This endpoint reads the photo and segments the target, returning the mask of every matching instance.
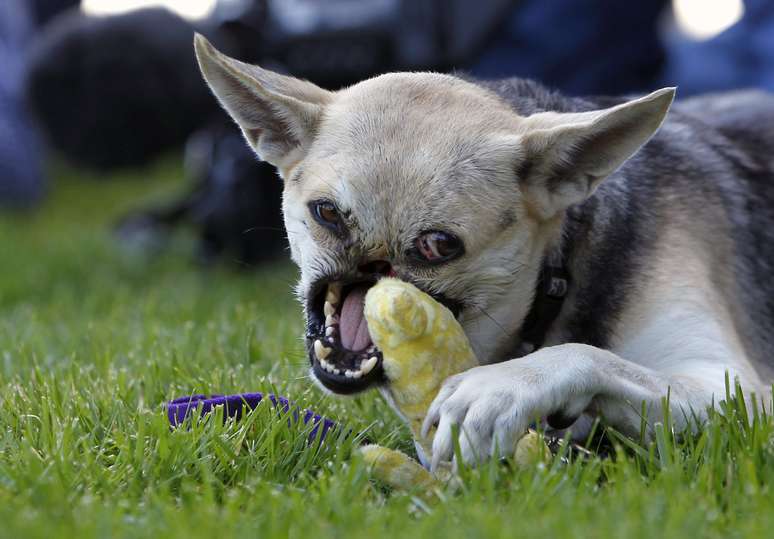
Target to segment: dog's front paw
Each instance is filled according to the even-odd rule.
[[[525,432],[532,419],[530,412],[535,410],[537,395],[526,387],[521,387],[517,380],[500,365],[490,365],[476,368],[448,379],[431,405],[424,423],[422,435],[427,436],[432,426],[437,425],[432,447],[431,469],[435,470],[441,462],[450,460],[453,455],[453,427],[458,425],[460,452],[464,461],[470,464],[478,462],[498,452],[505,454],[513,448],[519,436]]]
[[[433,426],[438,426],[432,444],[431,469],[436,469],[441,462],[450,460],[453,456],[453,425],[459,425],[459,443],[461,456],[467,464],[475,464],[495,454],[504,455],[512,454],[517,441],[524,435],[529,425],[537,420],[548,416],[570,418],[579,416],[587,407],[593,396],[594,377],[592,367],[583,359],[574,354],[567,356],[561,353],[561,347],[543,349],[524,358],[475,368],[447,379],[430,408],[423,425],[422,436],[427,436]]]

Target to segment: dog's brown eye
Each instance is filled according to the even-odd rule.
[[[463,243],[455,236],[448,233],[437,231],[430,231],[419,236],[415,241],[415,249],[422,259],[432,263],[437,263],[447,261],[462,254],[463,250]]]
[[[311,204],[311,210],[316,221],[322,225],[334,229],[339,229],[341,224],[341,218],[339,212],[334,204],[328,201],[316,201]]]

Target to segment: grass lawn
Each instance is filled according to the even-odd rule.
[[[290,292],[296,270],[284,263],[249,274],[222,268],[204,270],[193,267],[184,247],[152,260],[119,250],[109,236],[108,225],[126,209],[176,189],[177,166],[166,161],[133,177],[117,177],[111,182],[87,180],[70,171],[59,170],[52,195],[40,212],[26,217],[0,216],[0,537],[258,537],[506,537],[772,537],[774,533],[774,425],[769,417],[758,416],[749,426],[739,401],[729,403],[700,434],[676,443],[667,428],[654,444],[617,447],[612,456],[568,463],[556,458],[527,471],[493,464],[465,473],[461,490],[440,492],[436,503],[424,503],[410,493],[391,493],[369,481],[363,464],[349,456],[355,440],[333,440],[318,450],[305,448],[305,429],[289,425],[261,407],[240,424],[202,421],[189,428],[170,431],[161,403],[194,392],[275,391],[344,423],[383,445],[411,450],[408,432],[374,393],[346,400],[323,396],[309,381],[301,341],[300,311]]]

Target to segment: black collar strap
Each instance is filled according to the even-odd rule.
[[[569,288],[570,279],[569,274],[561,261],[551,263],[546,261],[543,265],[538,281],[536,293],[531,307],[526,317],[520,333],[520,355],[525,355],[542,347],[549,329],[560,313],[564,300]]]

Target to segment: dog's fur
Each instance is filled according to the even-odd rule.
[[[334,93],[227,58],[197,37],[196,50],[206,80],[259,157],[276,165],[285,181],[283,208],[293,259],[301,268],[299,291],[309,315],[316,286],[354,273],[364,261],[387,260],[399,276],[430,292],[449,297],[461,306],[459,318],[483,366],[448,379],[430,410],[425,426],[439,424],[433,445],[433,465],[452,457],[451,424],[462,425],[461,455],[470,463],[512,444],[534,418],[549,416],[571,418],[599,416],[627,434],[639,432],[643,402],[651,425],[662,417],[666,393],[677,427],[704,416],[708,407],[724,397],[726,372],[746,390],[765,396],[773,375],[774,286],[770,280],[774,254],[774,96],[753,92],[700,98],[675,104],[664,122],[675,92],[668,88],[638,99],[567,98],[526,80],[472,81],[436,73],[399,73],[380,76]],[[541,264],[561,255],[572,278],[569,293],[542,349],[514,360],[520,329],[532,302]],[[422,267],[404,255],[419,234],[427,230],[451,231],[464,241],[465,255],[441,265]],[[338,235],[317,224],[310,216],[308,202],[319,198],[334,201],[345,218],[345,230]]]

